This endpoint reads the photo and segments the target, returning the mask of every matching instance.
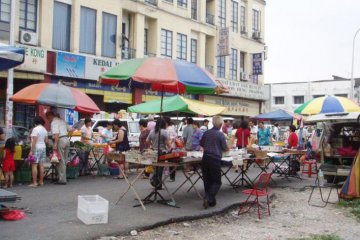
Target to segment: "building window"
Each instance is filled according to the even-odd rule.
[[[196,64],[197,62],[197,40],[195,39],[191,39],[191,58],[190,60],[191,62]]]
[[[313,98],[324,97],[326,95],[313,95]]]
[[[186,8],[187,6],[187,0],[177,0],[178,7],[179,6]]]
[[[219,26],[222,27],[226,27],[226,0],[219,0],[219,14],[218,12],[219,18]]]
[[[232,12],[231,23],[232,31],[234,32],[238,32],[238,2],[234,1],[232,1]]]
[[[0,0],[0,21],[3,22],[10,23],[10,18],[11,4],[11,0]]]
[[[275,105],[279,105],[284,104],[284,96],[276,96],[278,97],[274,97],[275,103]]]
[[[161,31],[161,55],[163,56],[172,57],[172,31],[167,30],[163,29]]]
[[[115,58],[116,56],[116,42],[117,36],[116,38],[117,20],[117,16],[107,13],[103,12],[102,16],[103,20],[102,25],[102,56]]]
[[[240,52],[240,72],[245,72],[245,57],[246,53],[244,52]]]
[[[195,20],[197,20],[197,0],[191,0],[191,18]]]
[[[246,15],[245,7],[243,6],[241,6],[240,11],[240,26],[243,27],[241,28],[246,27],[246,17],[245,13]]]
[[[71,25],[70,27],[71,19],[71,5],[70,5],[55,1],[54,4],[53,25],[53,41],[52,45],[53,49],[67,51],[71,50],[70,49],[70,31]]]
[[[221,78],[225,78],[225,56],[221,56],[217,58],[217,76]]]
[[[253,24],[252,28],[253,32],[257,31],[258,33],[260,30],[260,11],[253,9],[253,16],[251,17],[253,17],[252,21],[253,19]]]
[[[187,36],[183,34],[178,33],[177,36],[177,58],[181,60],[187,60]]]
[[[238,57],[238,51],[239,50],[231,48],[230,65],[230,79],[235,80],[237,80],[237,73]]]
[[[348,96],[348,94],[335,94],[335,96],[342,97],[343,97],[347,98]]]
[[[144,55],[148,55],[148,30],[146,27],[144,30]]]
[[[80,26],[80,43],[79,51],[83,53],[94,54],[95,54],[96,48],[96,10],[85,7],[81,7]]]
[[[31,31],[36,32],[37,26],[37,11],[38,1],[36,0],[21,0],[20,3],[20,20],[19,24],[21,29],[27,30]]]
[[[304,96],[295,96],[293,97],[294,103],[295,104],[303,104],[304,102]]]

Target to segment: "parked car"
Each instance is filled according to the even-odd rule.
[[[131,147],[138,147],[139,145],[139,138],[140,134],[139,123],[139,119],[119,119],[124,125],[124,126],[128,131],[128,136],[129,142]],[[98,133],[99,132],[99,128],[105,128],[107,122],[113,122],[114,119],[91,119],[92,121],[92,129],[94,133]],[[81,128],[84,124],[84,119],[80,119],[79,121],[74,124],[73,128],[76,129],[73,133],[71,137],[71,142],[80,141],[81,137],[80,130]]]
[[[13,125],[12,128],[12,135],[15,139],[17,143],[21,143],[28,144],[30,142],[29,135],[29,130],[26,128],[22,126],[17,125]],[[4,129],[6,128],[4,126],[0,126],[3,130]]]
[[[360,112],[354,112],[352,113],[320,114],[308,117],[305,123],[315,125],[315,129],[313,132],[313,137],[319,139],[318,144],[318,150],[320,154],[321,162],[324,166],[324,177],[328,182],[332,182],[334,177],[330,172],[337,168],[338,173],[345,178],[349,173],[356,154],[360,146],[360,126],[359,122],[360,116]]]

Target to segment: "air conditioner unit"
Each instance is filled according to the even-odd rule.
[[[248,79],[248,77],[246,73],[244,72],[240,72],[240,80],[247,81]]]
[[[20,43],[24,44],[33,45],[38,45],[38,37],[37,33],[32,32],[28,31],[21,30],[20,33]]]
[[[255,39],[260,39],[261,37],[261,33],[258,31],[254,31],[252,37]]]
[[[245,34],[246,32],[247,34],[247,30],[246,26],[241,26],[241,33]]]

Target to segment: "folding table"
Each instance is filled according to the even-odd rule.
[[[97,166],[98,172],[99,175],[100,173],[100,167],[101,161],[103,158],[105,154],[104,153],[104,148],[108,146],[108,144],[94,144],[90,151],[92,153],[94,161],[94,163],[89,167],[89,171],[92,172],[94,171],[95,166]]]

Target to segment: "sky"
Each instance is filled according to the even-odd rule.
[[[351,77],[352,48],[355,33],[360,27],[360,0],[267,0],[265,11],[265,42],[268,48],[267,60],[265,62],[265,83],[309,81],[318,80],[332,79],[332,75],[349,78]],[[360,31],[355,40],[354,77],[360,77]]]

